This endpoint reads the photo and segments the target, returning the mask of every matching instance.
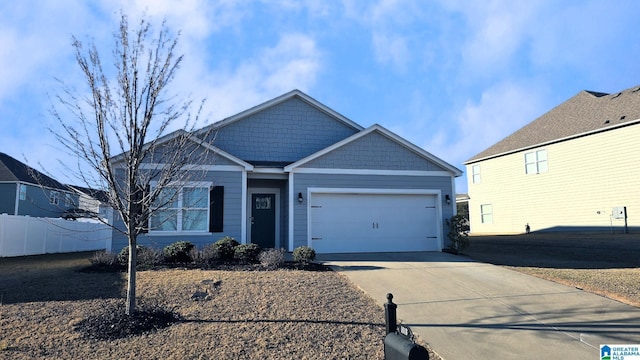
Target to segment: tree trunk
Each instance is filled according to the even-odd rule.
[[[137,249],[136,238],[130,235],[129,238],[129,248],[128,271],[127,294],[126,304],[126,308],[125,313],[130,316],[135,313],[136,309],[136,273],[137,253]]]

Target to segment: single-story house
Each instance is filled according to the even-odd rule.
[[[170,203],[165,214],[174,214],[169,222],[155,222],[152,215],[148,232],[138,238],[139,243],[161,246],[180,240],[187,240],[197,245],[210,244],[224,236],[232,236],[241,243],[255,243],[264,248],[283,248],[289,251],[305,244],[320,253],[362,252],[439,251],[445,247],[446,220],[456,213],[454,178],[462,175],[462,171],[377,124],[365,128],[315,100],[301,91],[295,90],[192,133],[202,151],[214,155],[197,168],[206,172],[197,182],[182,185],[176,201]],[[114,233],[113,250],[117,251],[128,244],[123,236]],[[203,202],[186,200],[202,197]],[[188,203],[198,203],[190,207],[184,207]]]
[[[78,203],[78,195],[65,185],[4,153],[0,153],[0,214],[17,215],[27,215],[33,217],[49,217],[53,218],[60,217],[66,210],[76,207]]]
[[[470,159],[466,162],[471,233],[524,233],[528,226],[531,231],[549,230],[608,231],[620,231],[627,220],[628,227],[640,227],[640,167],[637,162],[640,151],[640,87],[636,86],[613,94],[589,91],[583,91],[543,115]]]

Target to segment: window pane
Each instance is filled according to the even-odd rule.
[[[178,195],[177,197],[178,188],[171,187],[167,187],[160,190],[160,194],[154,203],[155,206],[159,206],[169,208],[178,208]]]
[[[208,201],[208,188],[183,188],[183,208],[195,208],[206,209]]]
[[[529,163],[527,164],[526,165],[526,174],[536,174],[537,172],[537,170],[536,163]]]
[[[482,216],[482,223],[492,223],[492,214],[485,214],[483,215]]]
[[[151,230],[158,231],[177,231],[177,211],[173,210],[158,210],[151,216],[150,223]]]
[[[533,153],[526,153],[525,156],[525,161],[527,164],[536,162],[535,153],[531,152]]]
[[[537,151],[537,160],[540,161],[546,161],[547,159],[547,154],[546,150],[539,150],[541,151]]]
[[[208,224],[208,214],[207,210],[182,210],[182,230],[186,231],[190,231],[207,230]]]
[[[538,163],[538,171],[539,173],[543,173],[548,171],[548,165],[547,161],[542,161]]]

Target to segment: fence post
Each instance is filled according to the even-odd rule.
[[[387,295],[387,303],[384,304],[385,312],[386,334],[393,333],[397,332],[397,305],[392,302],[393,296],[390,292]]]

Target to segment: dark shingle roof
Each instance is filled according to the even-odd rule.
[[[614,94],[589,91],[582,91],[573,97],[502,140],[469,159],[466,163],[470,163],[487,158],[509,153],[538,145],[595,131],[604,130],[640,119],[640,85]]]
[[[3,153],[0,153],[0,181],[21,182],[29,183],[46,187],[64,190],[68,190],[67,187],[54,179]]]

